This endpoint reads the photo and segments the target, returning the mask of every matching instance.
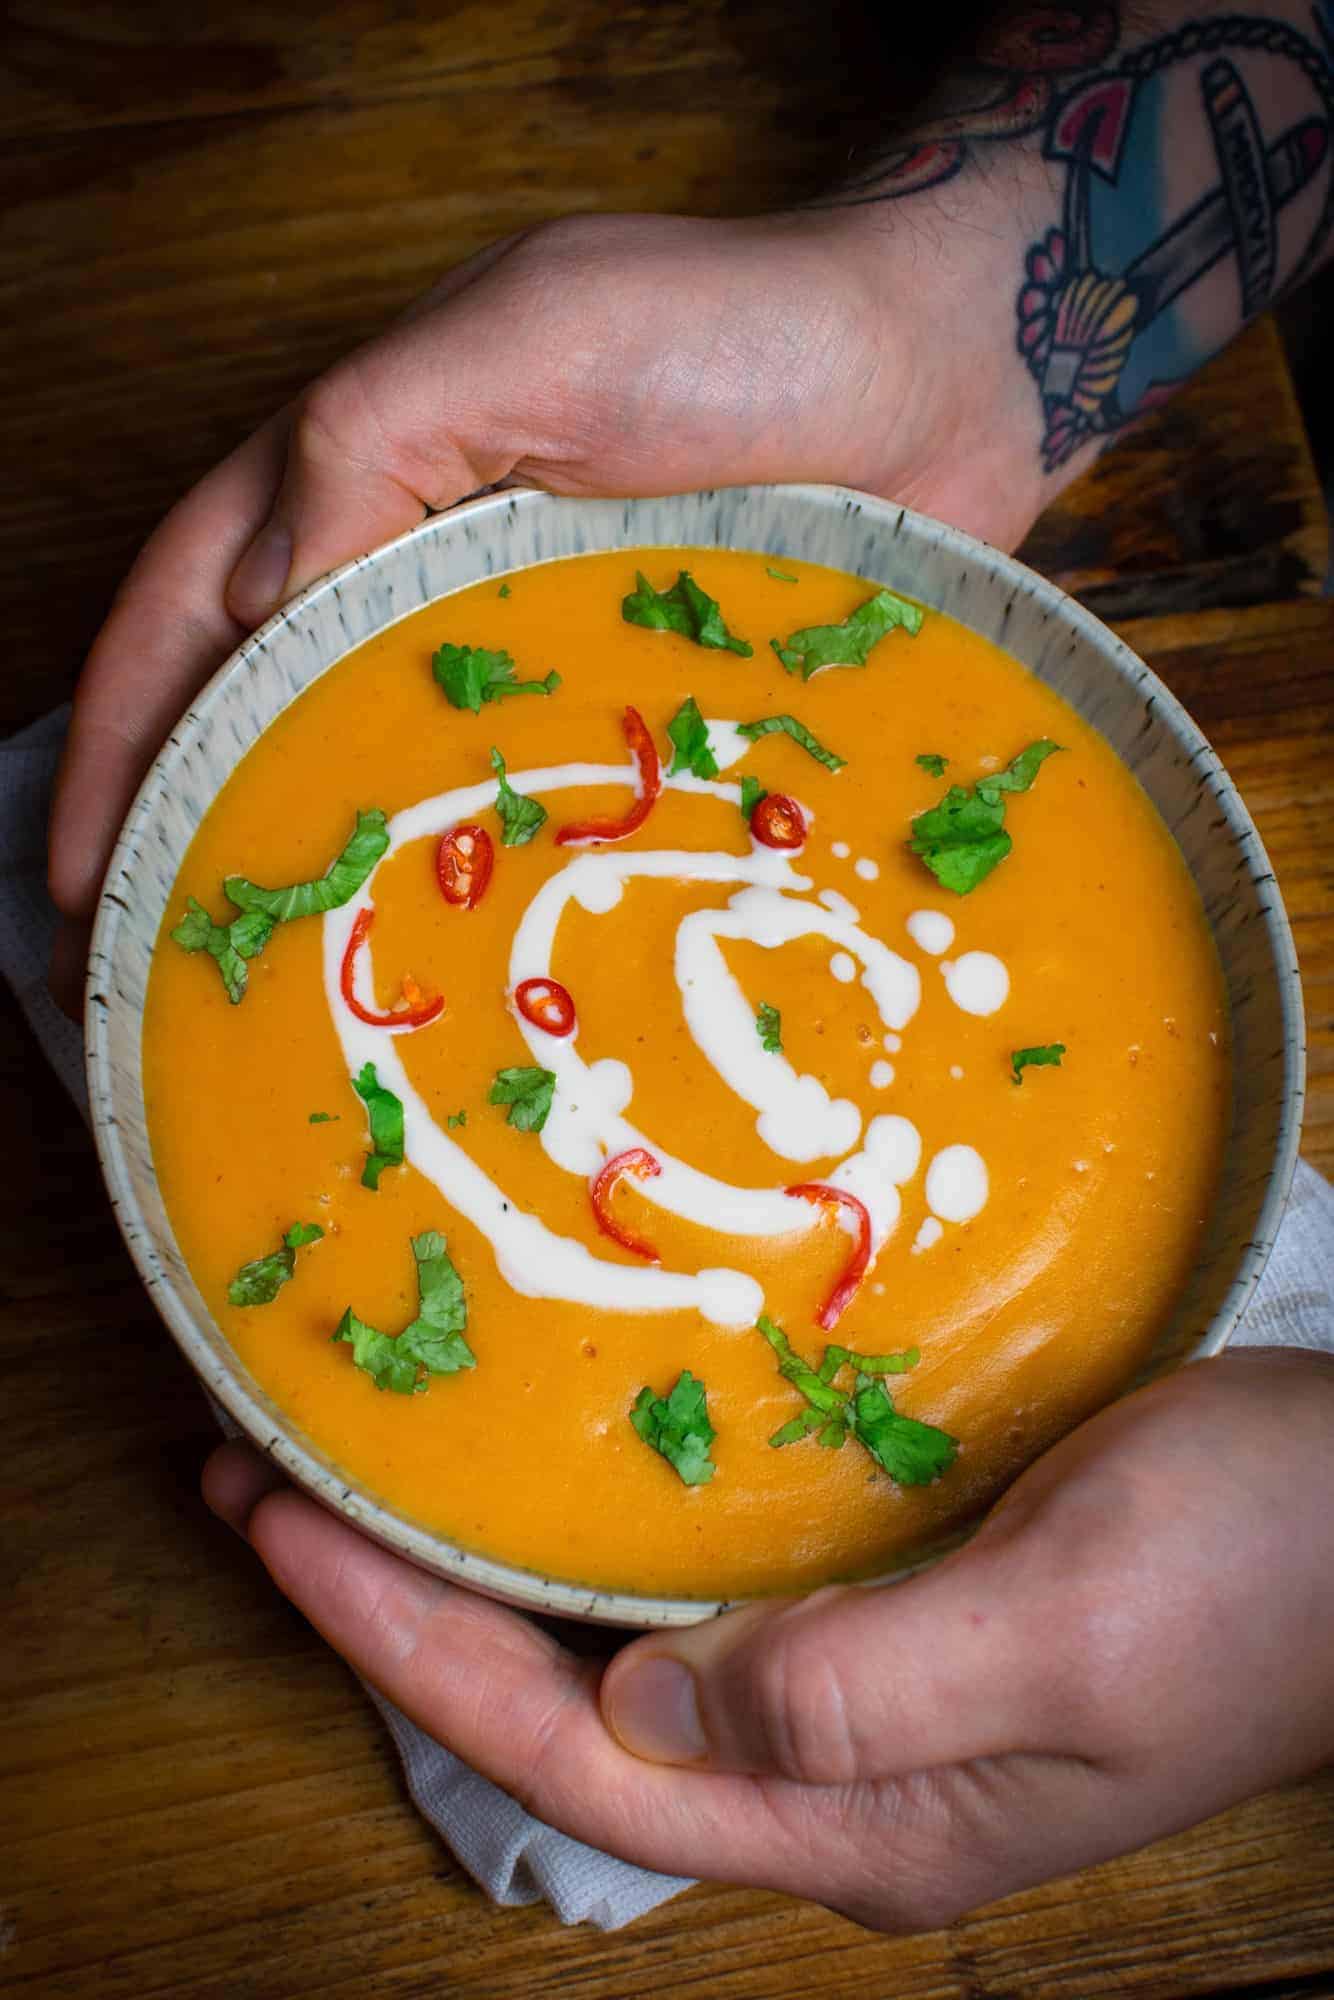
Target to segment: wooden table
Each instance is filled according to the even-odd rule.
[[[703,1886],[618,1936],[563,1932],[546,1911],[493,1911],[411,1810],[383,1730],[348,1674],[199,1504],[196,1473],[212,1439],[202,1400],[142,1294],[110,1218],[84,1131],[10,1007],[0,1061],[8,1197],[0,1217],[0,1334],[11,1388],[3,1458],[5,1643],[0,1648],[0,1992],[30,2000],[289,2000],[298,1994],[613,1999],[644,1989],[752,2000],[809,1990],[853,2000],[1087,2000],[1090,1995],[1334,1996],[1334,1776],[1255,1801],[1175,1841],[985,1910],[941,1934],[890,1941],[782,1897]],[[610,206],[724,211],[772,206],[825,172],[843,144],[850,77],[865,74],[846,8],[701,4],[513,1],[418,8],[329,0],[237,10],[67,3],[15,8],[0,76],[0,142],[7,153],[0,457],[16,478],[0,512],[0,561],[9,590],[0,726],[19,725],[67,693],[115,578],[168,502],[280,398],[460,256],[492,236],[554,212]],[[1039,524],[1027,553],[1114,623],[1184,697],[1238,778],[1279,870],[1307,974],[1314,1074],[1307,1154],[1334,1167],[1333,606],[1315,595],[1325,562],[1325,521],[1276,332],[1263,323]]]

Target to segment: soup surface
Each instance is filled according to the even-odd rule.
[[[1194,1260],[1225,1132],[1228,1060],[1222,980],[1195,891],[1167,831],[1114,753],[1053,691],[975,635],[844,575],[762,555],[657,549],[551,563],[472,587],[409,617],[341,661],[286,710],[246,756],[191,843],[156,951],[145,1018],[144,1065],[154,1159],[174,1230],[204,1298],[249,1370],[355,1484],[468,1549],[588,1586],[707,1597],[801,1587],[892,1566],[972,1517],[1036,1454],[1115,1393],[1146,1356]],[[254,889],[319,880],[322,888],[283,899]],[[509,768],[504,814],[492,746]]]

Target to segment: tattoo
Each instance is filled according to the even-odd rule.
[[[1315,267],[1334,221],[1334,0],[1316,0],[1309,34],[1275,18],[1238,14],[1199,18],[1118,52],[1119,18],[1115,8],[1035,6],[992,27],[980,49],[967,104],[919,129],[912,142],[875,162],[842,197],[854,201],[900,199],[951,179],[994,144],[1033,134],[1061,177],[1062,220],[1029,248],[1017,301],[1017,346],[1042,400],[1042,467],[1053,472],[1091,439],[1116,432],[1161,402],[1239,326]],[[1193,311],[1192,289],[1225,261],[1235,269],[1236,309],[1225,327],[1215,299],[1206,312]],[[1193,200],[1172,192],[1195,184]]]

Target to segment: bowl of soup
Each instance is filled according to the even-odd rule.
[[[687,1622],[746,1597],[903,1573],[957,1541],[1029,1462],[1107,1401],[1226,1342],[1264,1266],[1295,1164],[1302,1086],[1300,990],[1286,916],[1256,831],[1212,749],[1155,675],[1087,612],[1021,565],[950,528],[841,488],[773,487],[612,502],[502,492],[443,515],[314,585],[243,645],[194,702],[146,779],[112,857],[94,939],[86,1026],[94,1129],[121,1228],[159,1311],[211,1395],[301,1487],[416,1563],[525,1607],[635,1626]]]

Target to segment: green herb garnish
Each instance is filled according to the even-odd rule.
[[[829,1344],[817,1371],[792,1350],[784,1331],[765,1315],[756,1327],[776,1352],[780,1373],[798,1389],[810,1407],[771,1436],[770,1446],[782,1447],[817,1432],[820,1445],[837,1450],[853,1435],[896,1483],[906,1486],[927,1485],[952,1464],[958,1452],[957,1441],[941,1429],[898,1414],[881,1377],[906,1372],[921,1358],[917,1348],[883,1355],[864,1355],[837,1344]],[[855,1371],[854,1388],[849,1394],[835,1386],[835,1377],[844,1367]]]
[[[397,1336],[386,1336],[357,1318],[348,1307],[331,1340],[352,1344],[354,1364],[370,1375],[378,1389],[404,1394],[425,1392],[432,1376],[449,1375],[476,1365],[475,1357],[464,1336],[468,1316],[463,1284],[447,1253],[445,1237],[431,1230],[410,1240],[416,1264],[419,1299],[417,1316]]]
[[[503,582],[499,588],[498,595],[501,599],[507,599],[511,594],[511,588],[507,582]]]
[[[249,912],[224,925],[217,925],[194,897],[188,897],[186,915],[170,935],[187,953],[205,951],[217,964],[229,1001],[236,1006],[244,996],[248,981],[246,961],[255,958],[266,947],[274,927],[274,920],[260,912]]]
[[[944,773],[950,760],[939,753],[924,753],[916,756],[915,763],[932,777],[939,779]]]
[[[497,702],[509,697],[528,694],[551,695],[561,686],[561,677],[554,670],[541,679],[516,680],[514,661],[507,650],[491,651],[446,643],[432,657],[432,672],[450,703],[457,709],[480,713],[483,703]]]
[[[261,912],[275,924],[324,913],[345,904],[357,893],[389,846],[386,816],[379,808],[357,813],[355,830],[345,846],[321,878],[278,889],[265,889],[238,875],[226,878],[223,888],[230,901],[245,912]]]
[[[623,598],[622,611],[624,621],[650,629],[670,630],[705,648],[725,649],[745,658],[752,657],[753,649],[749,642],[731,635],[721,615],[719,604],[695,583],[689,572],[681,570],[676,583],[664,592],[657,591],[640,572],[636,572],[636,591]]]
[[[781,1011],[767,1003],[761,1003],[755,1017],[756,1028],[763,1048],[766,1052],[782,1053],[781,1026]]]
[[[467,1109],[461,1109],[456,1112],[447,1115],[446,1124],[449,1129],[456,1129],[467,1126]]]
[[[755,808],[768,794],[758,779],[748,773],[741,777],[740,811],[748,824]]]
[[[546,809],[537,801],[519,794],[511,787],[507,778],[505,760],[494,745],[491,750],[491,763],[498,779],[496,809],[502,824],[502,845],[519,846],[531,840],[548,818]]]
[[[367,1107],[371,1148],[364,1165],[361,1185],[378,1192],[379,1178],[385,1167],[404,1164],[404,1118],[402,1101],[378,1082],[375,1064],[367,1062],[353,1082],[354,1088]]]
[[[709,1483],[717,1469],[708,1454],[716,1433],[708,1417],[705,1385],[685,1369],[665,1400],[655,1395],[649,1385],[642,1388],[628,1416],[638,1435],[674,1467],[683,1483],[693,1486]]]
[[[235,1307],[254,1307],[271,1303],[281,1288],[294,1275],[296,1250],[323,1238],[323,1231],[318,1225],[297,1223],[287,1231],[279,1250],[241,1266],[228,1288],[228,1301]]]
[[[719,767],[710,745],[707,726],[693,696],[687,696],[668,725],[667,733],[674,747],[674,754],[668,776],[687,770],[703,780],[717,777]]]
[[[771,578],[789,584],[795,584],[799,581],[798,577],[766,565],[766,574]]]
[[[1049,739],[1039,739],[1023,750],[1006,770],[981,777],[971,789],[952,784],[940,804],[913,818],[910,851],[920,856],[941,885],[961,895],[971,892],[1009,853],[1013,842],[1004,826],[1006,793],[1028,791],[1045,759],[1062,747]]]
[[[313,1124],[328,1122],[337,1122],[338,1115],[328,1113],[323,1110],[309,1114],[308,1123]]]
[[[229,1001],[239,1004],[248,986],[246,963],[265,949],[276,925],[299,917],[324,913],[347,902],[358,891],[388,847],[387,822],[383,811],[358,812],[354,833],[322,878],[281,889],[265,889],[240,876],[227,877],[223,891],[243,915],[222,926],[216,923],[193,897],[187,899],[187,914],[170,935],[187,952],[205,951],[217,963]]]
[[[1032,1046],[1012,1051],[1010,1059],[1014,1084],[1022,1084],[1022,1072],[1026,1067],[1041,1066],[1060,1066],[1067,1047],[1061,1044]]]
[[[555,1086],[555,1073],[540,1067],[513,1067],[498,1071],[489,1092],[488,1101],[493,1104],[510,1106],[506,1122],[521,1131],[541,1132],[550,1110]]]
[[[872,647],[893,630],[900,627],[915,636],[920,629],[924,614],[922,608],[886,589],[881,589],[839,625],[814,626],[793,632],[783,646],[774,638],[769,642],[785,670],[806,680],[826,666],[863,666]]]
[[[836,772],[844,767],[848,761],[824,747],[807,727],[790,714],[781,714],[738,725],[738,733],[752,742],[766,735],[778,733],[785,734],[816,760],[830,770]]]

